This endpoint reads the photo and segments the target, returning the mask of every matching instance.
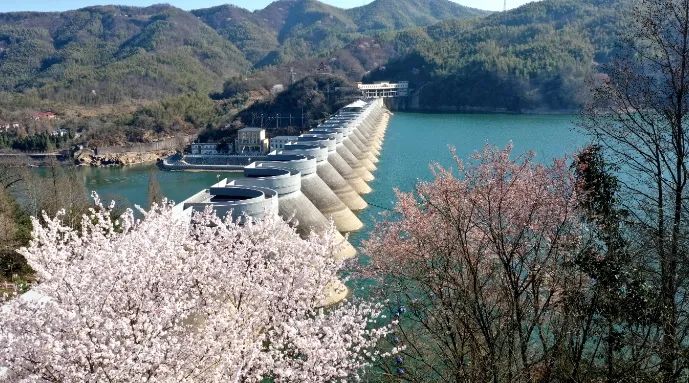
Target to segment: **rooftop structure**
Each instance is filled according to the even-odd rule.
[[[358,88],[366,98],[380,98],[403,97],[408,96],[409,90],[409,83],[406,81],[395,83],[385,81],[383,82],[378,82],[371,84],[356,83]]]

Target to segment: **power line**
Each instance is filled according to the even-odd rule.
[[[395,212],[396,211],[392,208],[385,207],[369,201],[366,201],[368,205],[369,205],[376,208],[387,211]]]

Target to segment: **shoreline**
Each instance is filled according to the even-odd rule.
[[[99,155],[86,153],[72,157],[64,154],[52,153],[0,153],[0,163],[14,159],[26,160],[26,165],[30,167],[48,167],[50,159],[61,166],[93,167],[97,168],[122,167],[141,165],[157,165],[161,170],[172,171],[225,172],[234,173],[243,171],[243,165],[190,165],[180,166],[165,161],[175,152],[165,151],[153,151],[149,152],[128,152]],[[397,108],[386,101],[386,107],[390,113],[403,113],[429,115],[484,115],[489,116],[494,115],[517,116],[567,116],[578,115],[581,110],[530,110],[517,112],[504,110],[452,110],[448,108],[433,109],[417,108]]]
[[[385,103],[386,107],[392,112],[412,113],[433,114],[470,114],[503,115],[566,115],[579,114],[582,108],[562,109],[536,108],[519,110],[517,111],[506,108],[475,107],[469,106],[462,106],[442,105],[430,107],[423,107],[406,99],[388,99]]]
[[[401,108],[397,108],[390,106],[389,111],[396,113],[407,113],[426,114],[430,115],[434,114],[441,115],[453,114],[470,115],[506,115],[529,116],[559,116],[578,115],[581,111],[578,109],[553,111],[545,110],[514,111],[488,110],[457,110],[435,109],[425,109],[421,108],[417,109]]]

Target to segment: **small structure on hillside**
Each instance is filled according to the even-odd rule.
[[[326,62],[322,61],[321,61],[318,66],[317,71],[319,73],[332,73],[332,69],[331,68]]]
[[[241,154],[253,153],[264,154],[268,152],[269,146],[269,141],[266,135],[266,130],[262,128],[252,127],[248,127],[239,130],[237,139],[235,141],[235,149],[236,153]]]
[[[56,137],[61,137],[59,138],[65,137],[69,135],[69,130],[64,128],[60,128],[51,132],[51,136]]]
[[[57,118],[57,116],[54,112],[48,111],[43,111],[41,112],[37,112],[32,114],[32,118],[36,121],[43,120],[53,120]]]

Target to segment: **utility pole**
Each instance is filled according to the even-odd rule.
[[[504,0],[504,10],[506,13],[507,9],[507,0]]]
[[[296,73],[293,67],[290,67],[290,78],[291,84],[293,84],[295,83]]]

